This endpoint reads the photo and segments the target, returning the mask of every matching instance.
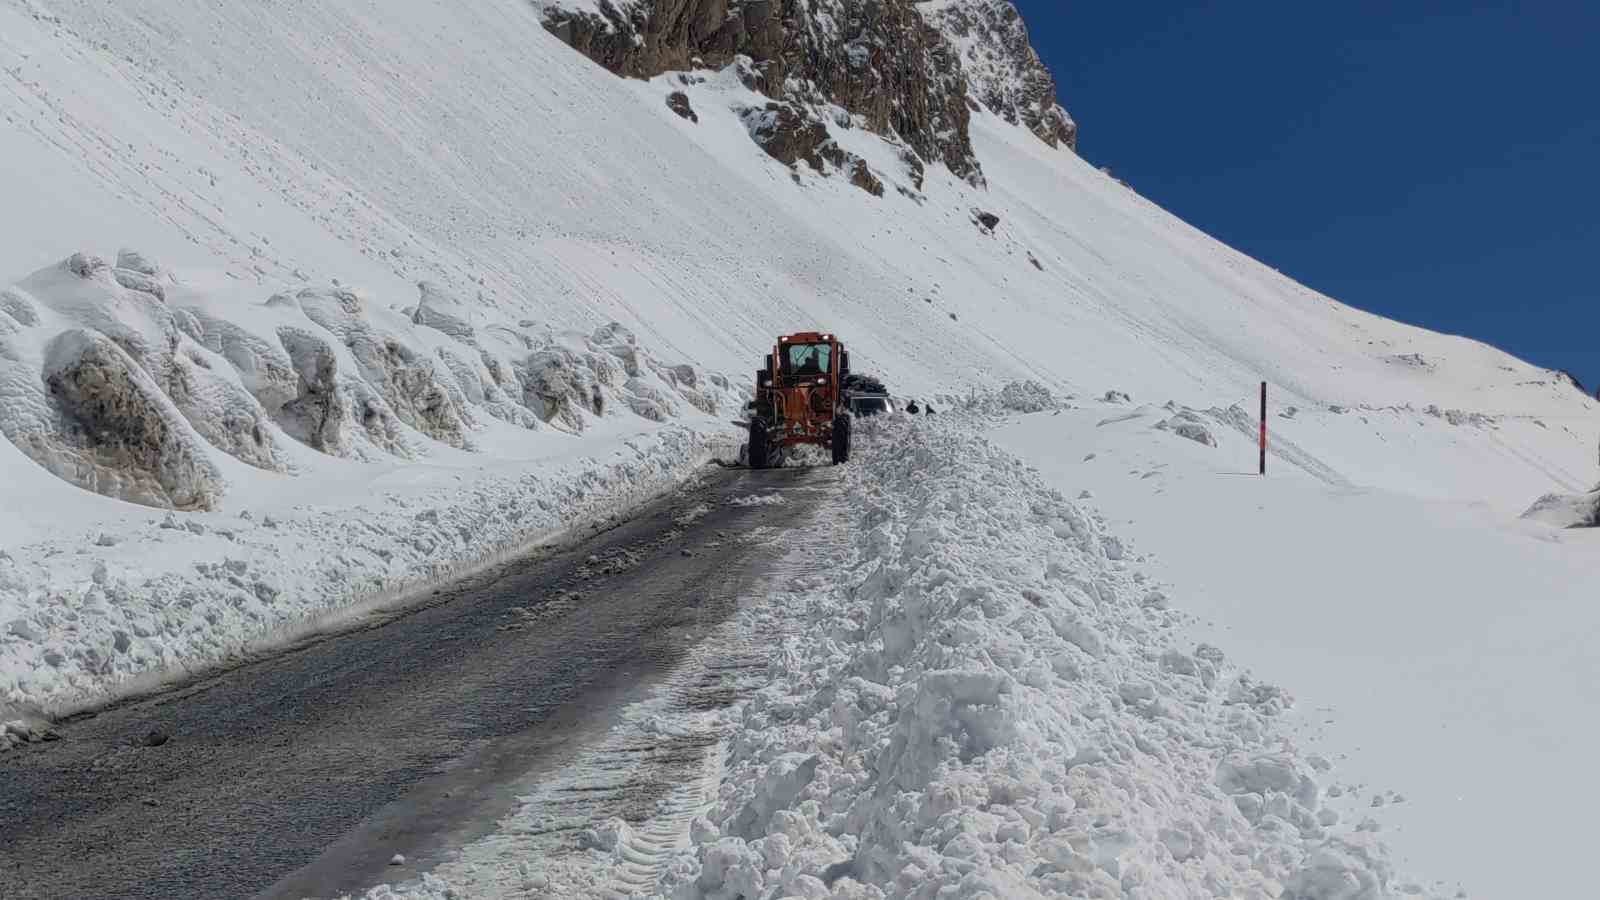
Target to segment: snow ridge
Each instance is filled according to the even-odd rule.
[[[862,429],[871,447],[846,474],[859,556],[837,584],[812,596],[810,625],[773,655],[773,682],[748,703],[730,749],[727,782],[708,823],[694,830],[698,847],[675,863],[662,890],[678,900],[734,897],[1236,897],[1355,898],[1397,889],[1386,849],[1371,834],[1338,827],[1338,813],[1322,805],[1317,775],[1327,762],[1300,756],[1279,720],[1291,698],[1235,669],[1216,647],[1180,644],[1180,618],[1100,519],[1045,486],[1034,471],[957,423],[901,420]]]
[[[939,162],[974,185],[983,180],[969,137],[969,111],[961,65],[940,33],[927,25],[911,0],[814,0],[801,4],[779,4],[763,0],[637,0],[620,4],[539,0],[535,5],[548,31],[614,74],[643,78],[694,70],[736,68],[746,86],[790,108],[789,127],[827,134],[828,111],[838,109],[847,121],[841,127],[861,127],[899,143],[925,163]]]
[[[402,313],[375,307],[367,294],[340,285],[276,292],[263,302],[223,302],[126,249],[115,266],[82,252],[5,290],[7,333],[0,335],[0,430],[30,458],[63,479],[106,496],[158,507],[191,510],[217,509],[229,488],[223,470],[228,458],[265,472],[303,472],[321,467],[317,454],[366,460],[427,458],[442,447],[481,453],[484,439],[516,438],[549,425],[576,434],[618,407],[660,423],[696,411],[709,415],[736,402],[728,379],[687,364],[665,366],[640,347],[631,331],[613,322],[588,335],[559,334],[528,319],[515,324],[478,312],[430,282],[421,282],[419,302]]]

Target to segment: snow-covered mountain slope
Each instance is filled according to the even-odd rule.
[[[923,3],[969,73],[966,136],[983,178],[947,166],[878,116],[806,89],[781,102],[763,91],[754,62],[731,53],[726,66],[625,81],[565,45],[545,24],[550,4],[500,0],[272,4],[183,0],[136,5],[79,0],[0,0],[0,283],[18,286],[0,319],[0,373],[23,413],[7,412],[0,497],[0,563],[1,688],[11,700],[89,694],[124,674],[225,654],[241,630],[316,612],[472,558],[475,529],[505,547],[621,493],[673,478],[725,422],[731,395],[708,413],[679,390],[721,371],[736,389],[775,333],[817,327],[843,334],[857,362],[907,396],[961,396],[1027,378],[1082,399],[1120,390],[1140,402],[1218,411],[1208,427],[1250,430],[1257,382],[1273,385],[1275,463],[1330,489],[1480,503],[1498,522],[1545,494],[1592,488],[1600,406],[1556,375],[1476,342],[1408,327],[1343,306],[1210,239],[1035,132],[1030,112],[1051,113],[1037,78],[1005,79],[1004,61],[1023,58],[1014,28],[957,28],[955,12],[1007,24],[1003,3]],[[49,378],[114,371],[144,399],[130,419],[161,422],[188,477],[142,497],[199,509],[165,530],[166,512],[92,495],[69,454],[24,453],[29,434],[70,449],[70,422],[94,397],[83,385],[60,406]],[[301,378],[285,378],[274,407],[249,360],[294,359],[281,330],[294,327],[325,343],[348,397],[367,390],[395,412],[391,447],[356,425],[320,446],[294,414]],[[603,356],[627,332],[656,364],[622,379],[566,429],[539,391],[507,390],[489,359],[527,386],[535,353]],[[271,440],[270,453],[242,444],[202,430],[233,408]],[[454,406],[450,380],[468,400],[460,430],[416,413],[439,409],[425,369]],[[474,364],[481,401],[445,357],[479,360],[508,405],[499,405]],[[654,420],[628,401],[659,394],[693,434]],[[203,563],[203,597],[153,593],[149,584],[178,585]],[[419,310],[421,282],[452,311],[440,318]],[[175,371],[204,388],[186,414]],[[415,366],[377,366],[389,339]],[[927,146],[957,147],[960,135],[931,128]],[[234,328],[260,353],[228,352]],[[600,380],[599,363],[583,362],[577,381]],[[872,45],[839,56],[872,65]],[[539,516],[519,517],[517,497],[542,507]],[[1053,452],[1049,437],[1025,445],[1037,457]],[[156,598],[158,613],[125,598]]]
[[[1075,158],[985,113],[973,114],[973,137],[991,184],[985,192],[928,163],[923,189],[875,135],[834,124],[832,137],[866,159],[893,190],[879,200],[801,167],[800,183],[756,147],[735,111],[761,100],[727,74],[686,86],[671,74],[647,83],[618,79],[578,58],[543,29],[537,11],[519,3],[410,3],[336,8],[176,2],[137,13],[84,0],[4,7],[8,193],[30,216],[9,218],[0,235],[0,269],[19,277],[78,250],[133,245],[174,268],[223,268],[261,293],[337,277],[388,306],[410,306],[424,277],[505,317],[585,330],[616,319],[662,353],[741,373],[775,329],[822,322],[862,344],[858,357],[915,391],[993,384],[1024,375],[1083,391],[1111,387],[1192,403],[1236,398],[1264,377],[1304,404],[1435,405],[1481,413],[1578,417],[1596,407],[1551,375],[1470,341],[1430,334],[1346,309],[1211,241]],[[667,90],[684,90],[701,121],[682,120],[664,106]],[[975,206],[1001,217],[992,234],[971,223]]]

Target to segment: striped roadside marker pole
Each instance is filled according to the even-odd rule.
[[[1266,473],[1267,445],[1267,382],[1262,381],[1260,385],[1260,420],[1259,474],[1263,477]]]

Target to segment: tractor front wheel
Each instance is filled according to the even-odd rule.
[[[834,418],[831,440],[832,460],[835,465],[842,464],[848,461],[851,447],[851,431],[852,421],[850,415],[840,414]]]
[[[749,424],[749,433],[747,454],[749,467],[753,469],[764,469],[768,467],[770,456],[769,440],[767,425],[760,418],[752,418]]]

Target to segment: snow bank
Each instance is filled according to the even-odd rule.
[[[958,425],[895,418],[862,430],[869,447],[848,470],[846,489],[857,533],[858,556],[833,588],[812,597],[813,621],[772,657],[773,682],[747,705],[731,746],[721,801],[694,833],[697,848],[677,861],[663,890],[675,898],[802,897],[1375,897],[1395,888],[1386,849],[1370,834],[1339,827],[1337,814],[1324,806],[1315,770],[1296,750],[1279,718],[1291,700],[1282,691],[1237,671],[1217,647],[1179,643],[1179,617],[1101,520],[1047,487],[1030,468]]]
[[[1059,397],[1047,387],[1031,379],[1008,382],[998,389],[971,389],[964,396],[945,393],[935,394],[933,398],[947,410],[971,417],[996,420],[1012,413],[1033,413],[1057,410],[1068,406],[1069,396]]]
[[[728,379],[687,362],[664,364],[619,323],[577,334],[475,307],[424,281],[416,307],[405,315],[346,285],[262,292],[211,281],[207,273],[170,271],[144,253],[123,249],[114,263],[85,252],[38,271],[0,293],[0,449],[8,476],[0,491],[4,508],[20,511],[0,527],[0,705],[58,708],[104,697],[129,679],[219,662],[331,610],[444,576],[591,513],[671,483],[724,447],[717,414],[739,402]]]
[[[366,500],[259,506],[211,516],[153,516],[125,524],[95,523],[83,534],[0,550],[0,709],[58,710],[101,700],[124,689],[151,686],[148,680],[238,658],[365,601],[397,602],[476,563],[494,560],[585,518],[610,516],[677,483],[714,455],[728,452],[729,444],[704,430],[674,426],[624,440],[586,439],[596,457],[546,459],[539,467],[506,467],[507,471],[419,473],[420,485],[372,483]]]
[[[294,442],[329,456],[423,458],[438,445],[478,452],[487,423],[502,423],[534,431],[543,423],[579,433],[612,406],[657,423],[679,418],[684,407],[711,415],[734,401],[728,380],[688,364],[664,365],[639,346],[632,332],[615,322],[585,336],[479,314],[489,325],[480,339],[468,307],[431,283],[420,283],[421,299],[409,318],[374,305],[364,293],[347,287],[306,287],[261,298],[223,297],[188,284],[137,251],[123,250],[115,266],[84,252],[37,272],[5,291],[8,328],[0,336],[0,431],[43,468],[76,485],[120,500],[173,509],[215,509],[228,489],[223,456],[269,472],[292,467]],[[302,453],[297,469],[318,465]]]
[[[1057,407],[1057,401],[1049,389],[1032,380],[1007,383],[999,392],[997,398],[1000,406],[1006,410],[1025,413],[1040,412]]]

